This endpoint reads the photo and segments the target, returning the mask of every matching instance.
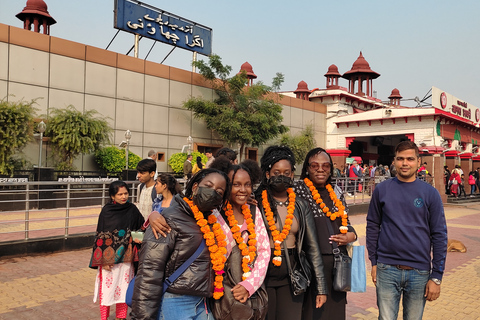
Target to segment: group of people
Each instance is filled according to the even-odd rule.
[[[480,168],[473,170],[468,173],[468,180],[465,179],[465,175],[460,165],[455,165],[455,168],[450,172],[448,166],[444,166],[444,172],[445,192],[447,195],[451,195],[455,197],[455,198],[460,197],[463,192],[464,197],[468,197],[465,190],[465,183],[467,182],[470,187],[470,196],[474,196],[477,189],[480,194]]]
[[[294,180],[296,160],[292,151],[286,146],[271,146],[265,150],[259,166],[255,161],[245,160],[238,164],[234,150],[218,153],[209,165],[191,176],[183,193],[172,175],[160,174],[156,181],[148,159],[140,161],[138,167],[140,210],[128,201],[129,189],[123,181],[111,183],[109,191],[111,202],[103,208],[99,218],[96,240],[90,266],[98,269],[95,296],[99,298],[102,319],[107,319],[110,306],[117,303],[116,318],[126,319],[125,290],[136,273],[132,302],[131,319],[213,319],[217,306],[230,300],[245,304],[259,299],[255,296],[266,290],[269,304],[245,319],[346,319],[347,293],[333,289],[336,249],[347,255],[347,245],[358,238],[348,218],[348,209],[341,189],[331,182],[335,169],[331,156],[322,148],[312,149],[303,161],[300,179]],[[416,173],[415,161],[420,158],[411,145],[397,150],[395,164],[401,174],[384,188],[376,188],[367,219],[367,246],[372,264],[372,277],[377,286],[378,305],[383,319],[397,319],[385,316],[396,311],[385,306],[399,302],[379,298],[394,290],[403,291],[403,284],[394,284],[391,277],[384,281],[383,274],[393,268],[405,272],[420,270],[426,275],[424,296],[414,296],[419,306],[438,297],[440,289],[432,286],[429,279],[440,281],[443,273],[444,253],[438,248],[447,230],[438,230],[442,214],[432,187],[412,179],[411,172]],[[422,240],[422,245],[410,250],[397,250],[396,246],[404,244],[405,233],[394,229],[399,220],[395,215],[406,199],[390,200],[404,187],[412,198],[412,205],[417,211],[411,221],[420,231],[407,241]],[[242,278],[225,292],[226,278],[238,268]],[[433,272],[428,265],[426,250],[433,232]],[[146,232],[141,240],[135,237],[140,229]],[[294,280],[292,273],[305,278],[305,282]],[[232,315],[215,319],[237,319]],[[235,253],[241,255],[240,259],[232,259]],[[419,282],[410,286],[423,285]]]

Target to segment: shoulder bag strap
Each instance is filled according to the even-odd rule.
[[[287,268],[289,274],[292,270],[290,259],[288,252],[288,249],[286,243],[286,237],[285,240],[282,241],[283,249],[284,247],[285,259],[287,264]],[[278,218],[279,228],[281,230],[283,230],[283,224],[279,215],[276,217]]]
[[[336,242],[334,241],[332,241],[332,245],[333,249],[332,252],[335,256],[335,257],[339,256],[340,251]],[[329,218],[325,216],[325,219],[327,219],[327,223],[326,223],[329,230],[330,235],[334,235],[334,233],[333,229],[332,224]]]
[[[202,236],[202,240],[199,246],[192,256],[187,260],[170,276],[164,281],[163,288],[163,294],[167,290],[170,285],[183,273],[196,259],[201,253],[205,247],[206,243]]]

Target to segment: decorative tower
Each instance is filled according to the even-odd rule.
[[[296,98],[304,100],[309,100],[310,91],[306,82],[304,81],[300,81],[298,84],[297,89],[293,92],[296,94]]]
[[[33,31],[39,33],[41,25],[43,28],[43,33],[49,35],[50,33],[50,26],[56,23],[55,19],[49,15],[48,10],[47,4],[42,0],[27,0],[26,5],[22,11],[15,16],[24,22],[24,29],[31,30],[32,23],[34,27]]]
[[[332,64],[328,69],[327,73],[324,75],[327,79],[326,80],[326,88],[329,89],[334,89],[339,88],[338,81],[338,80],[341,76],[336,65],[334,64]]]
[[[241,74],[243,70],[244,72],[245,70],[248,80],[249,78],[249,81],[247,85],[249,86],[253,84],[253,79],[255,79],[258,77],[254,74],[252,66],[247,62],[246,61],[243,65],[242,63],[240,70],[238,74]]]
[[[373,79],[377,78],[381,75],[371,70],[369,64],[362,55],[362,51],[360,54],[356,61],[352,64],[352,69],[343,74],[343,78],[349,80],[349,87],[348,91],[353,94],[364,96],[366,95],[372,97],[373,87]],[[363,81],[367,82],[366,83],[366,92],[363,92]],[[358,80],[358,90],[355,94],[355,84]]]
[[[390,103],[391,105],[395,105],[399,106],[400,105],[400,101],[403,97],[400,94],[398,89],[396,88],[392,90],[391,94],[388,98],[390,99]]]

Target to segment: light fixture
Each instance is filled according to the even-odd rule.
[[[188,149],[188,153],[189,155],[192,151],[193,142],[193,138],[190,136],[189,135],[187,139]]]
[[[132,134],[130,130],[128,130],[125,132],[126,146],[126,170],[128,170],[128,166],[129,152],[129,142],[132,136]],[[123,144],[123,141],[122,142]]]
[[[42,165],[42,157],[43,139],[43,135],[46,130],[46,125],[43,120],[38,124],[37,129],[40,134],[40,143],[39,158],[38,167],[40,168]]]

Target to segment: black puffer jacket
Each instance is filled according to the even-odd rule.
[[[189,205],[184,201],[180,195],[176,195],[170,207],[161,212],[172,229],[166,238],[160,236],[158,240],[154,237],[151,227],[147,229],[142,245],[139,259],[140,263],[135,282],[135,287],[132,302],[132,319],[157,319],[157,314],[163,292],[163,282],[189,258],[193,255],[203,239],[203,234],[197,224]],[[206,246],[199,257],[169,287],[167,291],[171,293],[208,297],[212,297],[214,277],[208,246]]]
[[[316,294],[328,294],[327,286],[324,271],[322,257],[316,234],[315,224],[312,213],[310,209],[307,201],[297,196],[295,200],[295,208],[294,215],[299,224],[299,230],[296,239],[296,245],[298,257],[298,260],[301,264],[303,260],[300,256],[303,252],[310,263],[314,279],[311,279],[311,285],[315,285],[315,290]],[[268,221],[266,221],[264,210],[262,204],[262,198],[258,199],[260,209],[261,209],[265,224],[268,226]],[[305,266],[301,267],[305,270]],[[270,231],[267,227],[270,236]]]

